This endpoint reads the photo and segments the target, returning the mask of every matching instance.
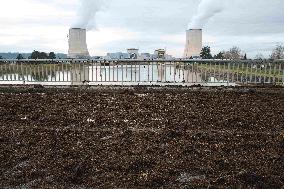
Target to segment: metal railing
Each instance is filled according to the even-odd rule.
[[[260,60],[237,61],[227,60],[171,60],[75,60],[61,59],[59,60],[0,60],[0,84],[28,84],[39,83],[45,85],[83,85],[81,84],[98,85],[151,85],[155,84],[160,85],[194,85],[198,84],[205,85],[255,85],[264,84],[283,85],[284,81],[284,61]]]

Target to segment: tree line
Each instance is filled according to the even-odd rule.
[[[203,59],[221,59],[240,60],[246,60],[247,58],[247,54],[245,53],[243,54],[241,49],[240,48],[235,46],[230,49],[227,51],[222,51],[217,54],[213,56],[211,52],[211,48],[209,46],[205,46],[204,48],[203,46],[201,53],[200,52],[200,57]],[[278,45],[273,49],[271,56],[270,54],[270,59],[284,59],[284,46]],[[255,58],[256,59],[264,59],[264,56],[261,54],[257,54]]]
[[[37,51],[33,51],[29,57],[27,58],[30,59],[55,59],[57,58],[55,53],[53,52],[48,53]],[[21,60],[26,58],[22,55],[22,54],[18,54],[16,58],[16,59]],[[1,57],[0,55],[0,59],[3,59],[2,55]]]

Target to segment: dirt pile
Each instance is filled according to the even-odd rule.
[[[127,89],[103,90],[39,89],[19,90],[15,89],[11,92],[0,92],[0,188],[15,188],[19,186],[29,188],[277,188],[284,187],[284,98],[283,91],[278,88],[276,93],[270,88],[268,93],[264,90],[247,91],[239,90],[144,89],[135,90]]]

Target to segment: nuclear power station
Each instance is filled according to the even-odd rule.
[[[69,31],[69,37],[68,41],[69,43],[68,58],[73,59],[89,59],[90,55],[88,49],[86,39],[86,29],[78,28],[71,28]],[[186,31],[186,43],[184,53],[184,58],[195,58],[200,57],[200,55],[202,48],[202,29],[190,29]],[[128,53],[130,59],[138,59],[139,55],[139,50],[135,48],[130,48],[132,49],[127,49],[127,53]],[[156,51],[155,52],[156,58],[164,58],[165,56],[165,50],[161,49],[160,49]]]
[[[86,36],[86,29],[78,28],[71,28],[69,31],[69,37],[68,41],[69,43],[68,58],[81,59],[90,58],[90,55],[87,47]]]
[[[184,54],[184,58],[189,58],[200,57],[200,55],[202,48],[202,29],[190,29],[186,31],[186,42]]]

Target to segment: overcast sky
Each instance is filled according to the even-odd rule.
[[[88,31],[88,45],[91,55],[104,55],[108,52],[125,52],[127,48],[134,47],[139,48],[141,52],[152,52],[158,48],[166,48],[169,54],[179,57],[183,54],[185,42],[185,31],[192,17],[196,14],[199,0],[105,0],[105,4],[102,10],[98,14],[95,22],[97,29]],[[30,52],[34,49],[47,52],[51,51],[67,53],[68,47],[67,36],[68,30],[75,22],[77,15],[78,0],[10,0],[1,2],[0,21],[0,52]],[[259,52],[267,56],[277,44],[284,45],[284,0],[216,0],[216,4],[224,2],[224,10],[210,19],[203,29],[204,39],[204,45],[210,45],[214,54],[219,51],[226,50],[233,46],[238,46],[252,58]]]

